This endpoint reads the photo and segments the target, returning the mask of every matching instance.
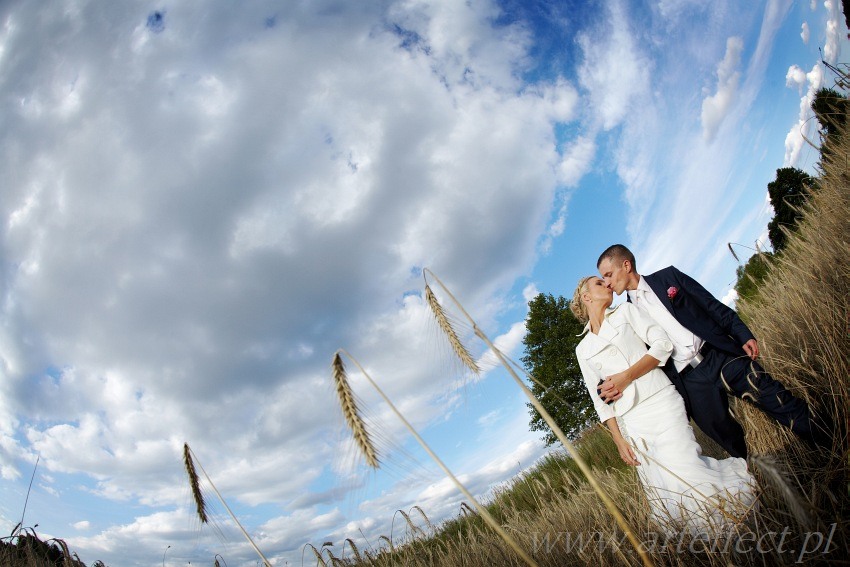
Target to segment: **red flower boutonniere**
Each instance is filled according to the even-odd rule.
[[[668,298],[672,301],[676,296],[679,290],[675,287],[672,287],[668,288],[667,293]]]

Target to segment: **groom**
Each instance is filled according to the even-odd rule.
[[[753,335],[734,310],[719,301],[695,280],[671,266],[646,276],[637,274],[634,255],[623,245],[615,244],[606,249],[599,257],[597,267],[606,284],[617,294],[628,291],[628,300],[644,311],[666,331],[674,345],[673,353],[664,369],[684,399],[687,411],[698,427],[734,457],[746,458],[747,452],[743,429],[730,413],[727,392],[752,402],[768,415],[805,440],[815,442],[817,437],[808,406],[772,377],[755,361],[759,354],[759,346]],[[607,380],[600,394],[608,401],[618,399],[624,386]]]

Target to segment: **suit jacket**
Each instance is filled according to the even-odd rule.
[[[588,332],[576,348],[576,353],[586,386],[601,421],[624,414],[641,401],[672,384],[661,368],[655,368],[626,387],[621,398],[610,405],[605,404],[596,392],[599,380],[627,369],[648,353],[660,361],[659,367],[666,361],[673,349],[673,345],[662,328],[645,313],[632,304],[624,303],[607,313],[598,335]]]
[[[735,311],[718,300],[694,279],[672,266],[670,266],[644,277],[647,283],[678,322],[714,347],[735,356],[744,354],[742,345],[755,337],[743,322]],[[671,299],[667,293],[670,288],[676,288],[675,296]]]

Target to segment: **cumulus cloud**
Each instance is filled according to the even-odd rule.
[[[805,74],[805,82],[801,83],[796,82],[800,79],[798,72],[794,71],[794,85],[800,89],[807,84],[807,90],[800,99],[798,120],[789,130],[785,139],[785,149],[784,166],[796,167],[800,162],[803,150],[808,144],[807,140],[816,140],[818,128],[817,120],[813,120],[813,111],[811,107],[816,92],[822,88],[824,83],[823,71],[821,65],[815,64],[810,72]]]
[[[844,20],[842,10],[842,4],[836,0],[824,0],[824,6],[827,12],[827,16],[825,34],[825,42],[823,48],[824,59],[831,64],[835,64],[838,60],[840,53],[840,40],[845,28],[842,24]]]
[[[803,22],[801,28],[801,32],[800,36],[804,44],[808,44],[810,36],[810,32],[809,27],[807,22]]]
[[[796,86],[800,91],[807,82],[808,90],[801,96],[799,117],[797,123],[791,128],[786,136],[785,145],[785,158],[784,162],[786,166],[794,166],[798,165],[807,140],[816,140],[818,124],[812,119],[813,113],[811,107],[815,93],[826,85],[823,68],[816,63],[810,72],[804,74],[802,69],[795,65],[790,68],[786,80],[786,84]],[[823,3],[826,10],[823,55],[824,61],[834,65],[840,56],[841,40],[844,19],[841,7],[838,2],[827,0]],[[816,9],[816,4],[812,3],[812,10]]]
[[[703,130],[703,135],[706,141],[711,142],[715,137],[723,121],[729,112],[737,95],[740,74],[739,67],[744,43],[740,37],[729,37],[726,44],[726,52],[722,61],[718,66],[716,74],[718,79],[716,92],[703,100],[701,119]]]
[[[786,75],[786,86],[799,89],[797,90],[801,92],[806,83],[807,79],[805,71],[796,65],[790,66]]]
[[[92,18],[93,6],[42,11],[22,3],[7,11],[3,39],[4,132],[0,137],[4,185],[0,324],[0,475],[19,479],[22,465],[40,454],[42,467],[53,475],[82,474],[92,479],[85,491],[105,502],[132,502],[151,507],[172,506],[185,487],[179,464],[185,440],[238,504],[291,503],[325,479],[339,449],[327,366],[334,351],[344,345],[377,372],[417,425],[426,424],[451,407],[451,380],[440,382],[440,363],[424,359],[435,340],[421,296],[423,266],[435,269],[486,326],[501,312],[504,289],[531,266],[564,175],[552,125],[576,119],[577,89],[562,79],[525,87],[520,78],[528,63],[529,30],[520,23],[493,25],[500,11],[494,3],[397,3],[346,10],[257,4],[235,13],[181,5],[148,15],[124,6]],[[116,555],[163,517],[155,512],[120,528],[91,523],[100,535],[74,540],[86,550]],[[498,344],[514,350],[522,328],[516,327]],[[290,511],[293,523],[315,511],[306,503]],[[288,545],[307,534],[306,526],[273,544]],[[325,507],[342,496],[316,488]],[[346,520],[339,514],[326,517],[328,525]]]

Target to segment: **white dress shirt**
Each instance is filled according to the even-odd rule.
[[[674,347],[671,357],[677,370],[680,371],[689,364],[698,352],[704,341],[679,323],[661,301],[641,275],[636,289],[627,291],[628,295],[632,303],[649,315],[666,332]]]

